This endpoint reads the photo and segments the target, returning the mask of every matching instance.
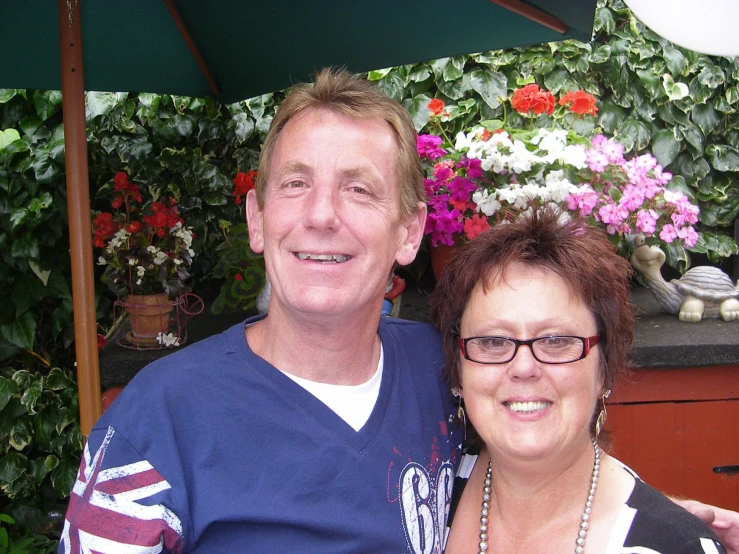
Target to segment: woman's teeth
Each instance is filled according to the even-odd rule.
[[[504,403],[508,409],[514,412],[521,413],[531,413],[535,412],[540,411],[548,407],[552,403],[541,401],[530,401],[526,402],[508,402]]]

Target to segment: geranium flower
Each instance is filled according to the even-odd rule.
[[[555,100],[553,95],[548,91],[543,91],[535,84],[529,84],[515,91],[511,101],[511,105],[514,109],[523,114],[527,114],[531,111],[538,115],[543,113],[552,114],[555,106]]]
[[[582,90],[575,91],[566,93],[559,101],[559,105],[564,106],[569,105],[569,110],[574,113],[580,115],[586,115],[595,116],[598,109],[595,104],[596,101],[594,96]]]
[[[442,100],[436,98],[429,101],[428,107],[430,114],[434,116],[438,116],[442,114],[445,104]]]

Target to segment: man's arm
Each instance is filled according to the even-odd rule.
[[[183,533],[180,519],[172,508],[175,504],[171,486],[152,465],[112,428],[93,430],[85,447],[77,478],[71,496],[59,547],[58,554],[80,554],[84,552],[98,552],[104,554],[114,554],[120,552],[157,552],[179,554],[183,552]]]
[[[728,554],[739,554],[739,513],[734,511],[724,509],[704,504],[694,500],[679,500],[673,497],[672,500],[687,510],[700,519],[705,523],[710,525],[726,549]]]

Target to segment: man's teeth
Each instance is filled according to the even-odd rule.
[[[297,257],[302,260],[311,260],[325,262],[341,263],[346,262],[350,257],[346,255],[334,254],[316,254],[296,253]]]
[[[531,401],[527,402],[509,402],[505,405],[512,411],[520,413],[531,413],[542,410],[548,407],[550,404],[549,402],[537,401]]]

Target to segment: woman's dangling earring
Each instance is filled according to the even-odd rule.
[[[462,398],[461,391],[458,387],[454,387],[450,390],[454,396],[459,398],[459,403],[458,407],[457,414],[458,419],[462,422],[463,430],[463,437],[466,442],[466,430],[467,432],[466,415],[462,403],[463,399]]]
[[[601,398],[602,404],[602,408],[597,418],[596,423],[596,440],[599,435],[606,422],[607,418],[607,414],[605,401],[610,396],[611,390],[609,389],[604,390]]]

